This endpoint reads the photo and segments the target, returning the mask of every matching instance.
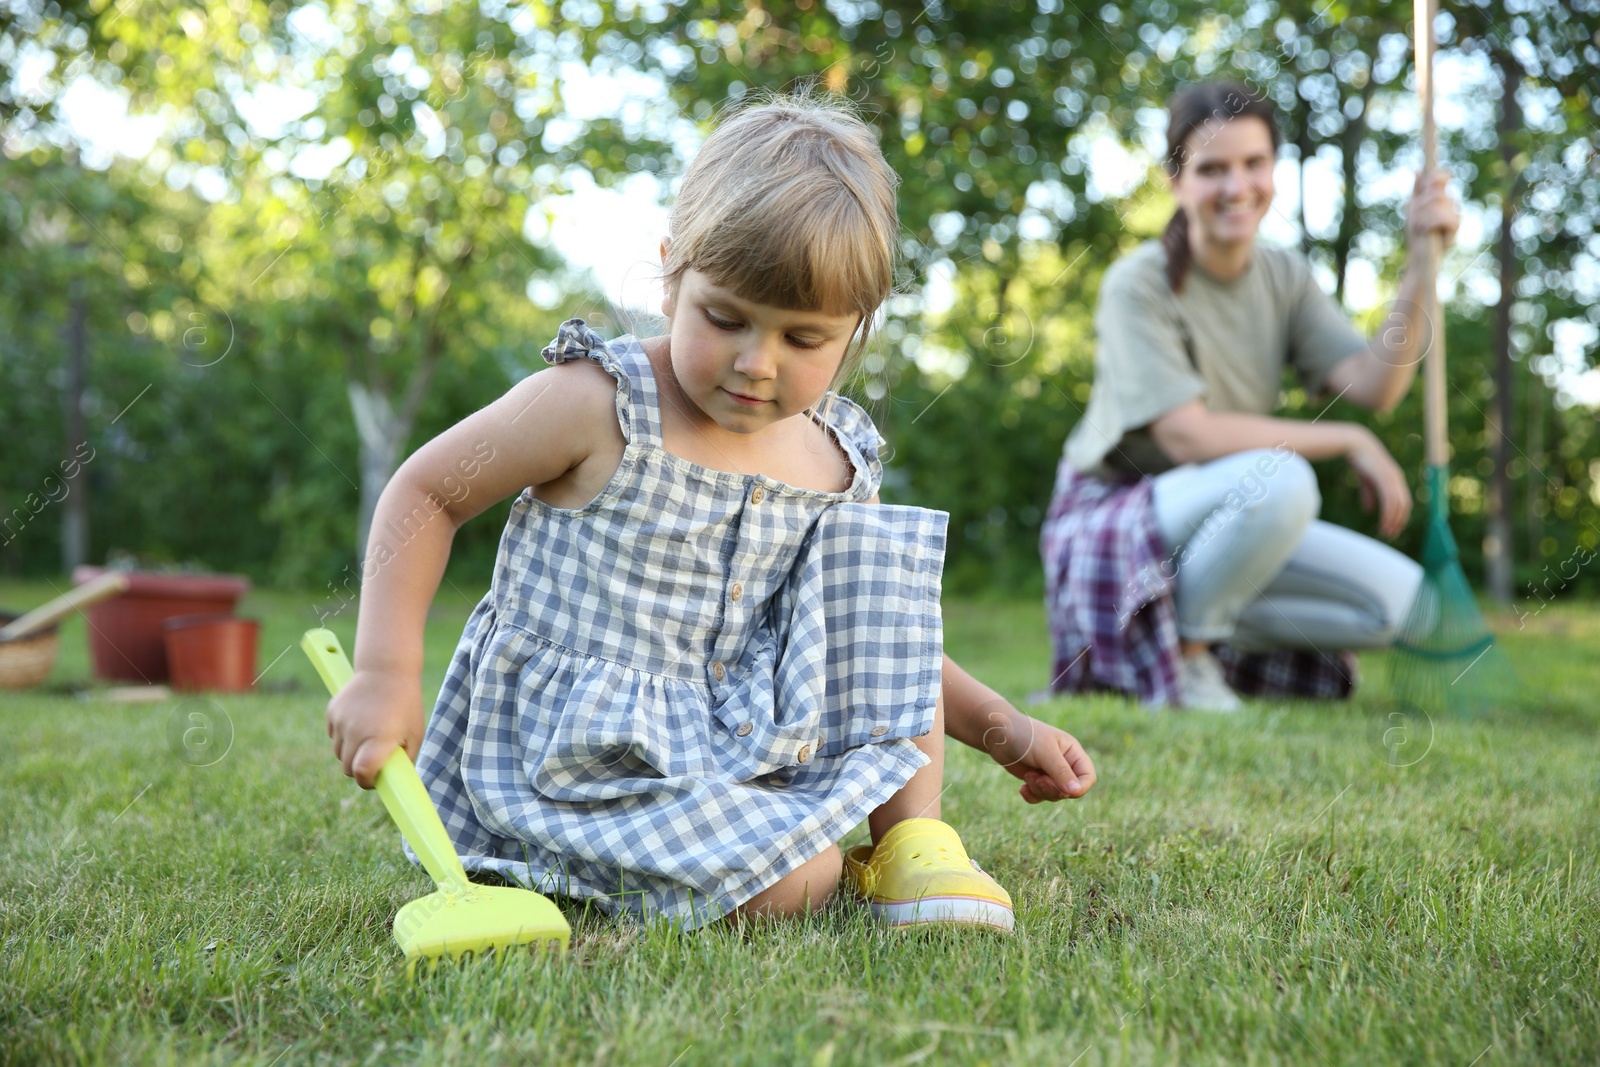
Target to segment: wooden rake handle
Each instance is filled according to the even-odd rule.
[[[1425,282],[1421,310],[1426,319],[1424,370],[1424,430],[1426,461],[1430,467],[1443,467],[1449,461],[1445,331],[1437,290],[1437,274],[1442,251],[1441,239],[1436,232],[1429,232],[1420,248],[1410,251],[1421,256],[1421,269]],[[1436,0],[1414,0],[1415,83],[1421,106],[1424,175],[1431,173],[1437,165],[1437,133],[1434,118],[1434,88],[1433,67]]]
[[[7,641],[29,636],[50,627],[73,612],[119,595],[129,588],[130,580],[126,572],[110,571],[52,600],[17,619],[0,629],[0,641]]]

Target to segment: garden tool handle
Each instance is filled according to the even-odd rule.
[[[1423,243],[1423,276],[1425,280],[1421,311],[1426,318],[1424,369],[1424,434],[1426,463],[1433,468],[1443,468],[1449,461],[1445,335],[1444,324],[1437,292],[1437,270],[1442,250],[1441,240],[1437,232],[1428,232]],[[1415,85],[1422,108],[1423,174],[1431,174],[1437,164],[1437,133],[1434,119],[1433,30],[1436,0],[1414,0]]]
[[[428,792],[404,748],[397,746],[377,774],[375,787],[392,820],[400,829],[441,891],[465,891],[469,886],[465,872]],[[336,636],[327,629],[313,629],[304,634],[300,645],[315,666],[331,694],[337,694],[353,675],[353,669]]]
[[[130,580],[126,572],[108,571],[16,619],[0,629],[0,641],[11,640],[38,632],[54,624],[74,611],[119,595],[129,588]]]

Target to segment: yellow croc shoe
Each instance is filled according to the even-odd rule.
[[[875,846],[867,845],[851,849],[844,856],[844,877],[851,890],[868,904],[874,919],[892,926],[931,923],[976,924],[1008,932],[1014,928],[1013,904],[1007,892],[969,857],[954,829],[940,820],[922,818],[906,820],[894,825]]]

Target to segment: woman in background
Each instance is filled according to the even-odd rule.
[[[1133,693],[1146,702],[1230,711],[1240,707],[1236,690],[1341,697],[1353,688],[1354,659],[1345,650],[1391,644],[1421,580],[1418,564],[1373,538],[1318,520],[1320,496],[1310,461],[1343,458],[1354,468],[1384,538],[1396,537],[1410,516],[1411,496],[1402,471],[1375,435],[1356,422],[1275,418],[1284,367],[1292,368],[1308,392],[1386,412],[1404,398],[1423,352],[1429,325],[1419,311],[1431,279],[1410,260],[1390,314],[1376,337],[1364,340],[1316,283],[1301,253],[1257,245],[1258,228],[1271,207],[1278,131],[1271,104],[1239,84],[1195,85],[1169,105],[1167,174],[1179,207],[1161,241],[1149,241],[1106,271],[1096,311],[1096,375],[1088,410],[1067,441],[1042,541],[1055,660],[1053,690],[1110,689]],[[1442,171],[1419,176],[1406,213],[1410,247],[1434,232],[1452,241],[1459,219]]]

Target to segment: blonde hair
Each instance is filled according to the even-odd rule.
[[[865,348],[875,313],[892,292],[898,224],[895,193],[900,180],[884,159],[876,134],[842,99],[824,99],[808,89],[793,94],[777,95],[729,113],[705,142],[685,175],[671,214],[663,274],[672,301],[684,272],[693,268],[744,299],[777,307],[863,316],[853,351],[844,359],[841,376]]]

